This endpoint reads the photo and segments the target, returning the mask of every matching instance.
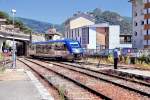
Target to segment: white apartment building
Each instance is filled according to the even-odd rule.
[[[110,26],[108,23],[96,24],[95,25],[94,19],[90,16],[84,13],[79,13],[73,16],[73,17],[66,21],[65,26],[65,35],[64,33],[65,38],[67,38],[79,41],[80,42],[82,47],[86,49],[113,49],[119,46],[119,41],[120,27],[115,25]]]
[[[76,14],[65,22],[65,35],[64,33],[65,38],[73,39],[74,40],[78,40],[81,44],[82,47],[86,49],[98,49],[102,50],[103,49],[107,49],[122,48],[132,48],[132,44],[127,41],[131,39],[125,38],[129,36],[123,35],[123,37],[120,33],[120,26],[118,25],[109,25],[109,23],[105,23],[95,24],[94,19],[93,17],[87,14],[83,13],[80,13]]]
[[[69,38],[75,40],[79,41],[80,42],[82,47],[88,49],[113,49],[120,46],[120,41],[119,37],[120,33],[120,26],[116,25],[110,25],[106,23],[101,23],[103,24],[97,24],[85,26],[74,29],[71,30],[73,31],[69,34],[71,34]]]
[[[144,49],[150,48],[150,0],[130,0],[132,4],[132,10],[133,26],[133,38],[132,45],[133,43],[133,48]]]

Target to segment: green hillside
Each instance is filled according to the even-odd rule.
[[[121,34],[132,34],[132,19],[130,17],[126,17],[122,16],[115,12],[107,11],[102,11],[101,9],[97,8],[95,9],[91,12],[88,12],[88,13],[93,15],[95,17],[96,23],[110,22],[109,23],[109,24],[114,25],[120,25],[121,30]]]
[[[23,22],[19,20],[15,19],[15,28],[21,28],[19,29],[25,33],[30,33],[32,30],[30,28],[23,24]],[[11,17],[6,13],[2,11],[0,11],[0,18],[6,19],[6,23],[7,25],[12,24],[13,24],[13,22],[12,17]]]

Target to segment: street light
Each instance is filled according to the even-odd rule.
[[[13,15],[13,34],[12,32],[13,36],[13,49],[12,56],[13,62],[12,67],[15,68],[16,68],[16,60],[15,49],[14,36],[14,30],[15,26],[14,23],[14,19],[16,12],[15,8],[14,10],[13,8],[11,11]]]

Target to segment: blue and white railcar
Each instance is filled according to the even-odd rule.
[[[35,57],[47,57],[45,58],[49,57],[60,58],[70,60],[81,59],[82,55],[83,55],[83,51],[79,42],[74,40],[66,39],[62,40],[52,40],[41,42],[35,42],[30,45],[29,54],[30,56]]]

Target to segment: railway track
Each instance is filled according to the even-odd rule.
[[[97,78],[104,81],[109,82],[113,84],[129,90],[132,91],[136,92],[143,95],[150,97],[150,84],[140,81],[138,81],[131,79],[126,78],[115,75],[112,75],[104,72],[92,70],[93,69],[88,69],[83,67],[77,66],[71,64],[61,63],[52,63],[51,61],[51,63],[56,65],[62,67],[62,66],[71,70],[77,71],[84,74]],[[66,65],[68,66],[63,66]]]
[[[111,99],[120,100],[120,97],[126,99],[130,99],[131,97],[136,98],[145,98],[149,99],[150,95],[149,92],[150,88],[148,87],[139,85],[137,88],[141,90],[134,89],[136,88],[129,87],[126,85],[120,84],[126,81],[120,81],[119,79],[115,79],[115,80],[107,76],[107,78],[105,75],[105,78],[100,77],[99,75],[95,73],[93,75],[93,71],[91,74],[91,71],[87,73],[87,71],[77,68],[70,66],[70,67],[65,65],[65,66],[59,63],[59,64],[54,63],[50,63],[56,66],[50,67],[48,62],[44,62],[38,61],[38,63],[33,60],[25,59],[34,63],[39,64],[47,64],[42,67],[45,67],[56,72],[58,74],[60,74],[64,76],[62,77],[69,78],[72,82],[72,80],[83,85],[84,85],[84,89],[86,85],[87,89],[88,88],[93,90],[97,92],[98,93],[100,93],[107,97],[107,96]],[[114,95],[113,93],[118,93],[119,96]],[[130,85],[133,85],[133,83],[130,83]],[[107,90],[108,88],[109,90],[109,91]],[[144,87],[144,91],[143,89]],[[126,82],[127,84],[127,81]],[[117,83],[118,82],[120,83]],[[128,83],[129,85],[129,82]],[[135,83],[134,84],[135,86]],[[137,87],[137,84],[136,85]],[[133,96],[134,94],[134,97]]]
[[[68,63],[64,62],[60,62],[61,64],[68,65],[74,67],[79,68],[86,71],[89,71],[100,74],[101,76],[101,74],[104,75],[116,78],[128,81],[139,84],[144,85],[148,87],[150,87],[150,83],[140,80],[136,79],[128,78],[129,77],[124,77],[110,73],[106,73],[108,72],[97,70],[99,71],[92,69],[88,68],[81,65],[73,64],[66,62]]]
[[[19,60],[29,67],[35,72],[41,76],[39,77],[41,77],[46,80],[52,85],[59,91],[60,91],[60,87],[66,86],[65,93],[64,92],[65,99],[74,100],[74,99],[78,99],[95,100],[99,100],[104,99],[111,100],[110,98],[99,93],[93,90],[88,87],[84,86],[83,84],[72,79],[62,74],[50,69],[47,67],[33,61],[31,61],[26,59],[24,60]],[[46,70],[45,73],[43,73],[42,75],[41,72],[37,68],[33,68],[33,66],[37,66],[41,68],[40,70]],[[46,72],[47,73],[49,74],[45,75]],[[32,64],[32,65],[29,64],[33,63]],[[81,96],[83,97],[80,97]]]
[[[122,72],[111,69],[107,69],[102,71],[98,71],[94,70],[89,67],[90,68],[86,67],[83,67],[87,65],[90,66],[91,65],[96,67],[98,65],[94,64],[86,64],[82,62],[68,63],[70,62],[64,62],[64,64],[70,64],[68,65],[72,64],[70,65],[75,66],[86,69],[97,72],[99,72],[99,73],[108,75],[108,74],[114,77],[122,78],[122,79],[126,80],[127,78],[128,82],[130,78],[131,80],[132,81],[137,80],[139,82],[140,80],[141,85],[143,83],[148,84],[146,83],[150,83],[150,78],[148,77],[142,77],[141,75],[137,75],[126,73],[122,73]],[[101,64],[100,65],[105,66],[109,67],[107,66],[111,66],[113,65]],[[129,68],[128,69],[132,69],[133,69],[133,68]],[[124,69],[123,67],[120,69]],[[142,70],[140,69],[139,69],[137,70]],[[136,69],[138,68],[134,68],[135,69]],[[125,68],[126,70],[127,68]]]
[[[51,89],[51,92],[54,92],[50,94],[53,94],[51,95],[55,98],[53,99],[60,100],[60,95],[58,90],[57,92],[57,88],[52,84],[41,74],[36,70],[30,66],[30,65],[26,63],[21,59],[20,58],[16,60],[22,63],[21,66],[24,66],[24,64],[27,68],[24,69],[31,70],[34,75],[38,78],[38,81],[39,79],[41,83],[44,84],[45,87],[49,87],[46,89]],[[64,96],[65,100],[66,99],[68,98]]]

